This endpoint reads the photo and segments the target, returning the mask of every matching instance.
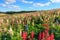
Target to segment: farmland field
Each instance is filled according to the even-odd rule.
[[[46,10],[42,11],[30,12],[25,13],[25,12],[21,13],[17,13],[13,14],[15,13],[11,14],[7,13],[8,14],[4,13],[0,13],[0,40],[60,40],[60,9],[56,9],[58,10]]]

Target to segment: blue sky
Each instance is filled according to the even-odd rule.
[[[0,0],[0,11],[5,11],[3,12],[8,11],[19,11],[28,10],[26,11],[31,10],[46,10],[53,9],[60,8],[60,0]]]

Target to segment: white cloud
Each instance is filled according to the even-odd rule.
[[[34,2],[32,1],[21,0],[23,3],[32,4]]]
[[[43,6],[48,6],[52,3],[48,2],[44,4],[42,3],[35,3],[32,5],[36,7]]]
[[[17,1],[15,0],[4,0],[4,3],[0,3],[0,6],[6,7],[7,6]]]
[[[12,4],[16,2],[16,0],[4,0],[4,3],[2,3],[1,2],[0,7],[3,7],[9,9],[21,10],[20,6],[16,5],[14,5]]]
[[[0,6],[5,7],[7,6],[4,4],[0,4]]]
[[[9,4],[14,3],[17,1],[15,0],[5,0],[5,4]]]
[[[52,2],[49,2],[45,3],[45,5],[49,6],[51,3]]]
[[[0,7],[3,7],[9,9],[21,10],[20,6],[16,5],[12,5],[0,4]]]
[[[34,9],[33,7],[29,7],[27,8]]]
[[[7,8],[19,10],[21,9],[20,6],[16,5],[8,5]]]
[[[60,3],[60,0],[49,0],[53,3]]]

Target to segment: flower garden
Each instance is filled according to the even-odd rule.
[[[9,15],[10,14],[6,15],[8,16],[0,17],[0,40],[60,40],[60,13],[59,12],[55,12],[52,11],[48,12],[47,13],[45,12],[37,13],[39,12],[34,13],[30,13],[20,14],[15,14]]]

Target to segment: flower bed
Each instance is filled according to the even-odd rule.
[[[32,15],[30,16],[28,15],[27,17],[13,18],[12,17],[2,18],[0,21],[0,40],[60,40],[60,22],[59,24],[60,20],[60,16],[56,16],[54,19],[54,15],[50,17],[51,16],[46,16],[45,14],[43,15],[38,16],[36,13],[33,17]]]

